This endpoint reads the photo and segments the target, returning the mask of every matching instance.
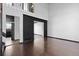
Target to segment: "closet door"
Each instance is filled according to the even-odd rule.
[[[0,5],[0,57],[2,54],[2,34],[1,36],[2,28],[2,18],[1,14],[2,16],[1,11],[1,2]]]
[[[23,37],[24,43],[26,41],[30,41],[34,40],[34,23],[32,17],[25,15],[23,15]]]

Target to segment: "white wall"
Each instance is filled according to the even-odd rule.
[[[29,11],[25,12],[27,11],[23,11],[23,13],[28,15],[32,16],[46,20],[48,20],[48,3],[34,3],[34,13],[28,12]]]
[[[34,23],[34,34],[38,34],[44,36],[44,23],[42,22],[36,22],[38,23]]]
[[[19,18],[20,17],[14,17],[14,26],[15,24],[14,28],[15,26],[14,32],[15,36],[14,34],[15,40],[20,39],[20,28],[19,30],[20,26],[19,23],[20,25]]]
[[[66,4],[56,3],[52,3],[54,4],[49,4],[49,15],[48,28],[48,36],[56,37],[66,39],[77,41],[79,41],[79,4],[70,4],[66,3],[68,4],[64,3]]]
[[[48,20],[48,4],[46,3],[35,3],[35,16],[36,16],[45,20]]]

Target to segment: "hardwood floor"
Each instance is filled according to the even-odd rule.
[[[13,41],[12,42],[11,38],[5,38],[7,39],[2,41],[5,42],[5,46],[7,46],[19,43],[19,39],[17,39]]]
[[[35,35],[35,37],[34,42],[32,42],[24,44],[17,44],[10,46],[7,47],[4,54],[6,56],[79,56],[79,43],[71,42],[57,39],[51,38],[48,37],[46,41],[42,36]]]

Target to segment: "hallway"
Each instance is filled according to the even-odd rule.
[[[24,44],[18,44],[10,46],[7,47],[4,54],[6,56],[76,56],[74,55],[79,56],[79,43],[76,43],[62,40],[50,38],[47,38],[47,40],[43,40],[45,39],[41,36],[37,35],[35,35],[35,38],[34,43],[32,42]]]

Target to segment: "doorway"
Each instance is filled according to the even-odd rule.
[[[39,34],[40,35],[42,34],[43,35],[43,37],[47,37],[47,20],[39,19],[40,18],[33,17],[28,15],[23,15],[23,42],[26,42],[26,41],[34,41],[34,34]],[[42,27],[40,26],[41,23]],[[36,29],[33,28],[36,27]],[[41,31],[38,30],[40,29]],[[36,33],[33,32],[36,32]],[[36,23],[38,23],[36,24]],[[40,28],[38,29],[38,28]],[[40,26],[40,27],[39,26]],[[38,27],[38,28],[37,27]],[[37,31],[37,32],[36,32]]]
[[[34,26],[34,34],[41,35],[39,36],[47,37],[47,20],[44,20],[39,18],[33,17],[34,24],[33,22]]]
[[[19,18],[14,16],[11,16],[11,15],[6,15],[6,33],[5,34],[7,35],[5,37],[7,38],[3,40],[5,42],[5,46],[9,46],[14,44],[19,43],[19,38],[18,39],[16,39],[18,35],[19,36],[18,34],[20,33],[18,32],[19,30],[18,29],[19,29],[19,24],[18,23],[19,23]],[[18,33],[18,34],[17,34]]]
[[[43,43],[44,39],[44,23],[43,22],[35,21],[34,22],[34,42],[36,42],[40,40],[42,41]],[[43,40],[41,40],[41,39],[42,39]]]
[[[44,23],[43,22],[35,21],[34,22],[34,35],[37,35],[44,36]]]
[[[12,44],[12,43],[14,40],[14,16],[12,16],[6,15],[6,37],[5,44],[8,45]]]
[[[12,42],[14,39],[14,17],[12,16],[6,15],[6,36],[7,38],[11,38]]]

